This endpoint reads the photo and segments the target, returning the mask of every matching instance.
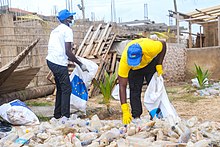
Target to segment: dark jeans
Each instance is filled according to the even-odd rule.
[[[47,60],[47,64],[49,68],[53,73],[54,74],[57,91],[56,92],[56,98],[55,105],[54,116],[55,118],[59,118],[63,116],[66,116],[68,119],[70,116],[70,100],[71,90],[72,90],[70,81],[68,71],[68,67],[66,66],[61,66],[53,63]]]
[[[131,109],[132,117],[135,118],[139,118],[141,115],[143,111],[142,112],[142,107],[141,96],[142,88],[144,80],[145,79],[148,85],[153,75],[156,71],[156,66],[158,62],[158,57],[155,57],[148,65],[143,68],[136,70],[130,70],[129,73],[128,78],[129,82],[130,94],[130,99]]]

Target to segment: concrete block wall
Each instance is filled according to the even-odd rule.
[[[187,53],[186,68],[186,79],[190,79],[195,77],[195,72],[196,72],[194,63],[195,64],[201,67],[203,71],[207,70],[211,73],[210,78],[216,80],[220,80],[220,46],[214,46],[214,47],[196,48],[191,48],[187,49]]]

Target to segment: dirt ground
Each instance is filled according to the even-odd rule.
[[[190,84],[184,83],[178,83],[180,84],[171,85],[167,85],[166,88],[168,96],[171,102],[176,110],[178,114],[181,118],[188,119],[192,117],[193,116],[197,116],[197,117],[200,122],[207,121],[215,121],[220,122],[220,96],[199,96],[195,95],[195,93],[196,89],[191,86]],[[100,119],[121,119],[121,115],[120,102],[117,100],[112,99],[110,105],[112,113],[113,114],[108,113],[105,105],[101,103],[102,99],[102,95],[100,93],[100,95],[90,98],[87,103],[87,115],[83,117],[91,117],[92,115],[97,114],[98,115]],[[149,117],[148,112],[143,104],[143,111],[144,109],[143,116],[145,117]],[[37,100],[39,102],[39,101],[44,101],[49,98],[41,98]],[[144,92],[145,90],[143,87],[142,98],[143,99]],[[52,99],[54,103],[54,96],[47,96],[51,98],[53,98]],[[35,100],[34,100],[31,101],[37,101]]]
[[[190,88],[191,86],[187,84],[183,85],[175,86],[166,86],[167,92],[170,100],[176,110],[178,114],[181,118],[188,119],[194,116],[197,116],[198,120],[202,122],[203,121],[215,121],[220,122],[220,96],[203,96],[203,97],[195,95],[195,90],[194,88]],[[88,110],[92,109],[95,107],[101,107],[103,108],[98,111],[95,112],[103,119],[121,119],[120,102],[116,100],[112,100],[111,103],[111,107],[113,110],[113,115],[108,116],[104,105],[102,104],[97,104],[97,102],[101,101],[102,97],[101,95],[97,96],[89,99],[88,104]],[[148,112],[142,102],[144,113],[143,111],[143,116],[149,117]],[[144,91],[142,94],[142,98],[143,100]],[[91,115],[89,110],[87,114]]]

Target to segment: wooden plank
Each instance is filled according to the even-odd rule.
[[[109,51],[108,49],[110,45],[110,48],[112,44],[116,36],[116,34],[114,37],[114,34],[111,38],[109,35],[108,39],[105,39],[105,45],[108,46],[107,49]],[[99,48],[101,49],[99,50],[98,55],[102,55],[101,54],[103,50],[103,48]],[[106,44],[106,43],[109,39],[110,41],[110,42]]]
[[[37,39],[34,41],[28,46],[17,56],[9,63],[4,66],[0,68],[0,86],[8,79],[13,72],[19,65],[28,54],[36,45],[39,41],[41,39]]]
[[[110,42],[108,49],[106,50],[106,54],[104,56],[104,61],[106,57],[115,39],[116,35],[117,34],[114,34],[111,40],[111,44]],[[99,56],[101,53],[100,51]]]
[[[76,54],[77,56],[81,53],[79,52],[82,52],[82,49],[87,39],[92,31],[92,30],[94,27],[95,26],[90,26],[89,31],[88,29],[87,33],[79,47],[79,49],[78,49]]]
[[[95,49],[94,55],[97,55],[101,45],[105,37],[105,34],[106,36],[109,29],[110,24],[109,22],[106,26],[104,31],[102,35],[100,41],[99,39],[98,44],[96,48]]]
[[[82,52],[77,56],[80,56],[81,57],[86,49],[88,45],[84,45],[82,48]]]
[[[90,53],[89,55],[93,55],[96,47],[97,47],[98,44],[96,40],[94,43],[94,46],[91,48],[93,48]],[[87,56],[88,56],[88,55],[87,54]]]
[[[55,82],[53,74],[50,70],[46,77],[50,82],[54,84]]]
[[[114,73],[115,65],[116,61],[117,53],[114,53],[113,56],[112,63],[111,61],[112,65],[111,63],[111,69],[109,69],[113,72],[111,73]]]
[[[100,74],[104,64],[104,60],[100,59],[100,64],[97,71],[94,79],[98,80],[98,78]],[[93,96],[93,92],[95,87],[93,83],[90,87],[89,94],[88,92],[89,97]]]
[[[96,30],[91,40],[90,41],[89,45],[88,46],[82,56],[83,57],[85,57],[90,54],[92,48],[95,40],[100,32],[100,31],[102,24],[99,24],[99,25]]]
[[[3,94],[16,91],[23,90],[24,90],[35,76],[39,71],[40,69],[40,67],[36,67],[38,68],[28,68],[20,70],[17,70],[12,73],[10,77],[6,79],[6,80],[0,87],[0,94]]]

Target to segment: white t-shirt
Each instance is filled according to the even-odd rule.
[[[67,66],[68,62],[68,58],[65,51],[65,42],[73,42],[73,33],[71,28],[64,24],[61,24],[58,26],[51,32],[48,45],[48,54],[46,58],[49,61],[56,64],[63,66]]]

